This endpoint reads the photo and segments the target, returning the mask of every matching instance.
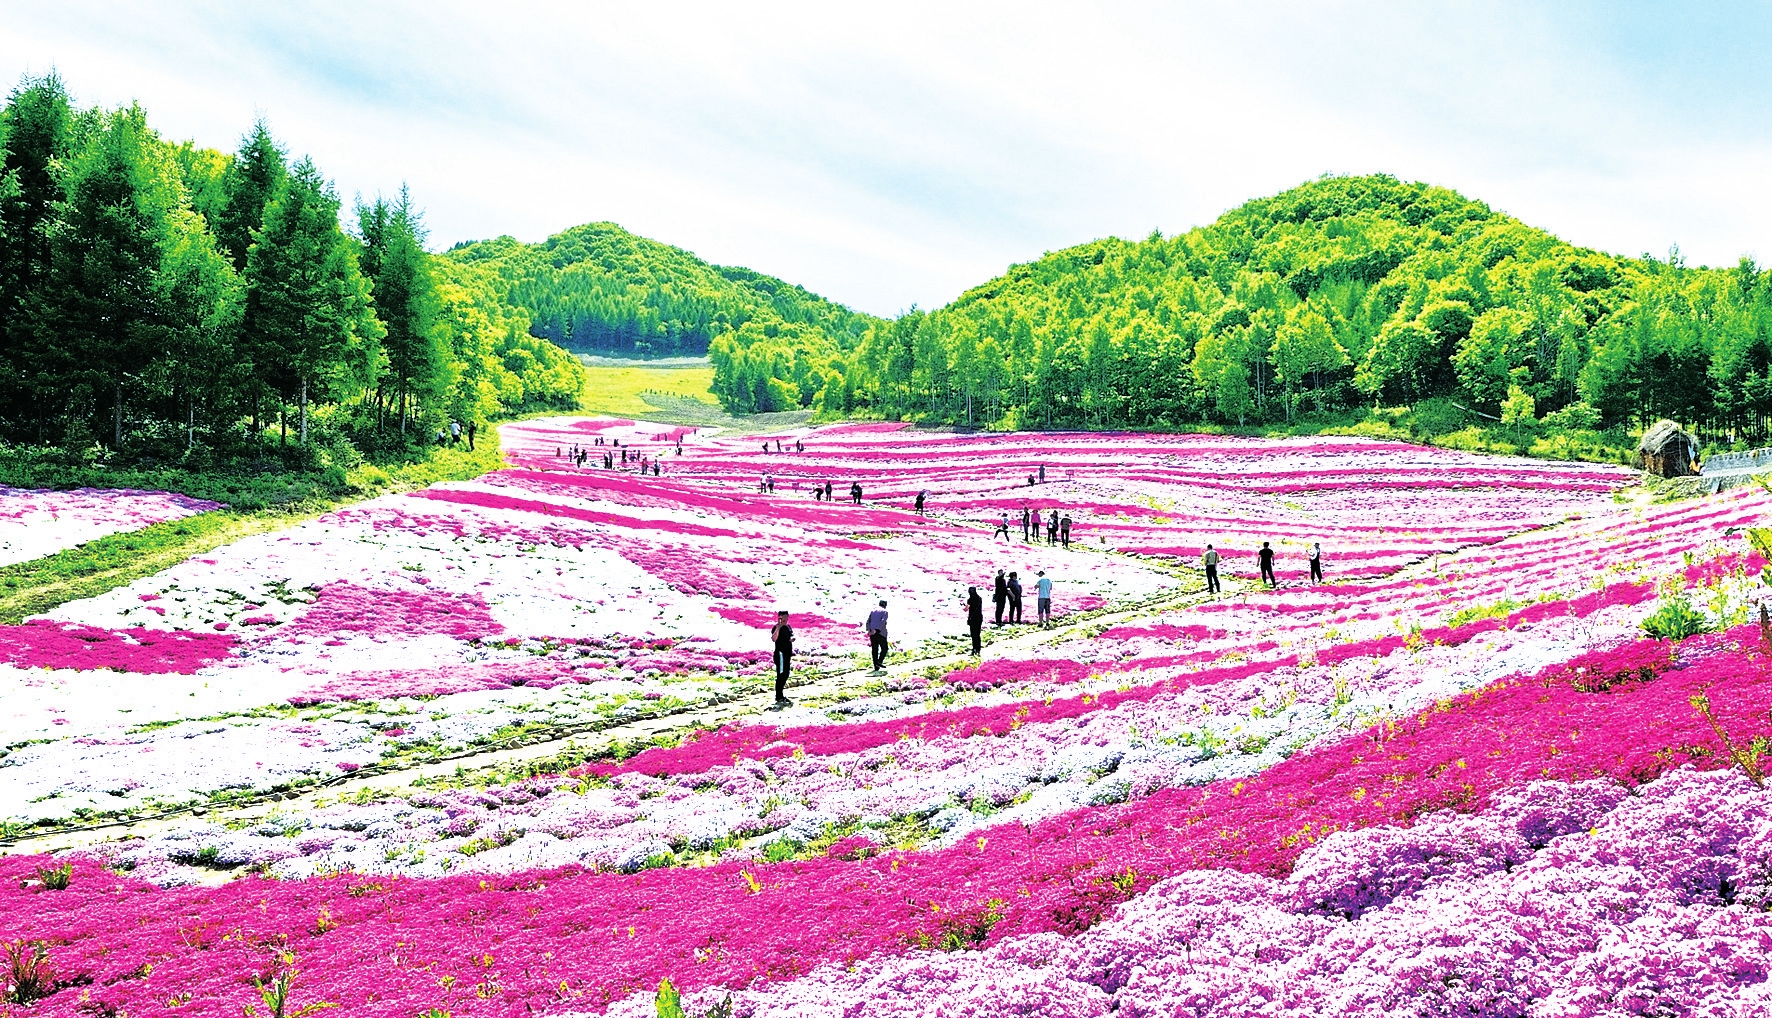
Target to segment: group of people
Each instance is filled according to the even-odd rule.
[[[780,453],[788,451],[782,439],[777,438],[774,442],[774,448],[772,451],[770,441],[765,439],[762,443],[762,449],[765,454],[772,452]],[[804,452],[804,445],[802,441],[797,439],[793,444],[792,449],[795,452]]]
[[[792,659],[794,655],[794,635],[788,611],[778,611],[770,633],[773,649],[773,662],[775,669],[775,706],[779,708],[792,705],[785,693],[791,670]],[[874,674],[882,674],[889,645],[887,600],[881,598],[862,624],[868,640]]]
[[[1057,508],[1048,509],[1043,516],[1041,510],[1024,505],[1021,511],[1021,526],[1024,542],[1032,543],[1041,540],[1043,527],[1046,543],[1069,548],[1073,529],[1071,517]],[[1002,513],[992,539],[1000,534],[1006,542],[1011,540],[1010,528],[1011,522],[1008,513]]]
[[[1274,568],[1275,554],[1269,541],[1264,541],[1256,554],[1258,567],[1261,581],[1270,589],[1278,584]],[[1221,589],[1218,570],[1221,557],[1212,544],[1207,544],[1202,557],[1208,593],[1217,594]],[[1314,542],[1306,552],[1311,584],[1323,582],[1323,558],[1320,542]]]
[[[788,611],[778,611],[770,632],[776,677],[775,703],[778,708],[792,705],[785,694],[794,654],[794,635]],[[1023,589],[1018,572],[999,570],[992,585],[996,627],[1022,623]],[[890,646],[888,601],[881,598],[862,624],[869,647],[872,674],[882,674]],[[982,595],[976,585],[969,587],[963,603],[974,656],[982,654],[982,632],[985,616]],[[1043,570],[1037,570],[1034,585],[1038,625],[1049,627],[1052,615],[1053,582]]]
[[[622,447],[620,440],[616,438],[601,455],[603,469],[614,469],[618,466],[617,455],[621,466],[624,470],[631,464],[643,475],[662,476],[662,456],[647,457],[638,451]],[[582,468],[592,456],[591,448],[575,444],[568,449],[556,446],[556,458],[565,457],[575,466]],[[607,445],[599,436],[594,444],[598,446]],[[680,443],[676,448],[679,456],[682,452]]]
[[[834,488],[833,482],[827,480],[821,485],[815,483],[812,489],[816,500],[829,502],[834,500],[833,492]],[[862,504],[862,489],[859,482],[852,482],[849,489],[849,499],[853,504],[858,506]]]
[[[468,451],[474,451],[477,428],[476,422],[471,421],[464,427],[460,421],[450,421],[445,428],[440,428],[435,437],[439,447],[446,446],[458,446],[465,436]]]

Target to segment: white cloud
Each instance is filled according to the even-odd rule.
[[[439,243],[506,233],[533,240],[578,222],[603,218],[717,261],[765,270],[871,312],[940,304],[1019,260],[1108,233],[1179,232],[1243,201],[1328,172],[1384,171],[1451,186],[1580,243],[1631,254],[1679,243],[1693,262],[1731,263],[1772,226],[1772,203],[1758,186],[1769,147],[1757,114],[1765,86],[1750,87],[1753,24],[1727,33],[1726,58],[1709,59],[1702,32],[1565,5],[1555,9],[1355,4],[1146,6],[899,4],[884,6],[376,4],[162,5],[148,17],[135,4],[69,0],[53,5],[0,2],[0,73],[58,67],[84,102],[142,101],[164,133],[230,149],[258,111],[297,153],[311,153],[347,196],[411,184]]]

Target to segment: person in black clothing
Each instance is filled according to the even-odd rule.
[[[1311,583],[1322,583],[1323,575],[1320,543],[1313,543],[1312,548],[1306,553],[1309,561]]]
[[[833,482],[827,480],[823,487],[824,501],[829,502],[833,500]]]
[[[1059,529],[1060,537],[1060,541],[1063,547],[1068,549],[1070,542],[1071,530],[1072,522],[1067,513],[1061,518]]]
[[[889,646],[887,602],[883,599],[878,602],[879,608],[870,613],[865,625],[869,640],[873,669],[877,673],[882,672]]]
[[[977,590],[976,586],[970,586],[966,603],[967,611],[967,623],[971,638],[972,652],[975,657],[981,654],[981,631],[983,623],[983,605],[981,596]]]
[[[927,492],[926,490],[919,490],[915,498],[915,511],[920,514],[924,513],[925,504]]]
[[[778,611],[777,620],[771,631],[774,648],[773,658],[776,670],[775,703],[778,707],[787,705],[791,703],[785,695],[785,690],[790,671],[791,661],[793,654],[793,632],[787,611]]]
[[[1059,525],[1059,512],[1055,509],[1050,511],[1048,524],[1047,541],[1049,545],[1056,544],[1058,539]]]
[[[1262,547],[1258,553],[1258,559],[1261,578],[1269,587],[1276,586],[1276,581],[1273,565],[1274,559],[1274,553],[1268,542],[1264,541]]]
[[[858,482],[852,482],[850,493],[853,504],[858,506],[862,504],[862,489]]]
[[[469,450],[474,451],[477,426],[475,422],[470,421],[466,428]]]
[[[1024,543],[1029,540],[1030,516],[1030,508],[1024,504],[1021,515],[1021,521],[1024,538]]]
[[[1005,610],[1008,600],[1008,590],[1005,572],[999,569],[994,581],[993,596],[993,603],[995,607],[995,625],[999,627],[1003,624]]]
[[[1012,571],[1008,575],[1006,582],[1009,601],[1009,620],[1011,624],[1022,622],[1022,589],[1016,572]]]

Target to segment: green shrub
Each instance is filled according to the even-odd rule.
[[[1655,613],[1643,621],[1642,628],[1652,638],[1675,641],[1708,631],[1712,628],[1705,616],[1693,607],[1684,595],[1664,597],[1660,607]]]

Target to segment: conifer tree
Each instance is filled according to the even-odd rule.
[[[261,373],[285,402],[298,405],[300,444],[307,445],[309,402],[330,401],[371,384],[381,368],[381,326],[374,314],[368,282],[361,275],[352,242],[338,225],[339,199],[311,161],[304,158],[284,177],[265,213],[262,227],[253,233],[245,274],[246,296],[242,331],[256,352]]]

